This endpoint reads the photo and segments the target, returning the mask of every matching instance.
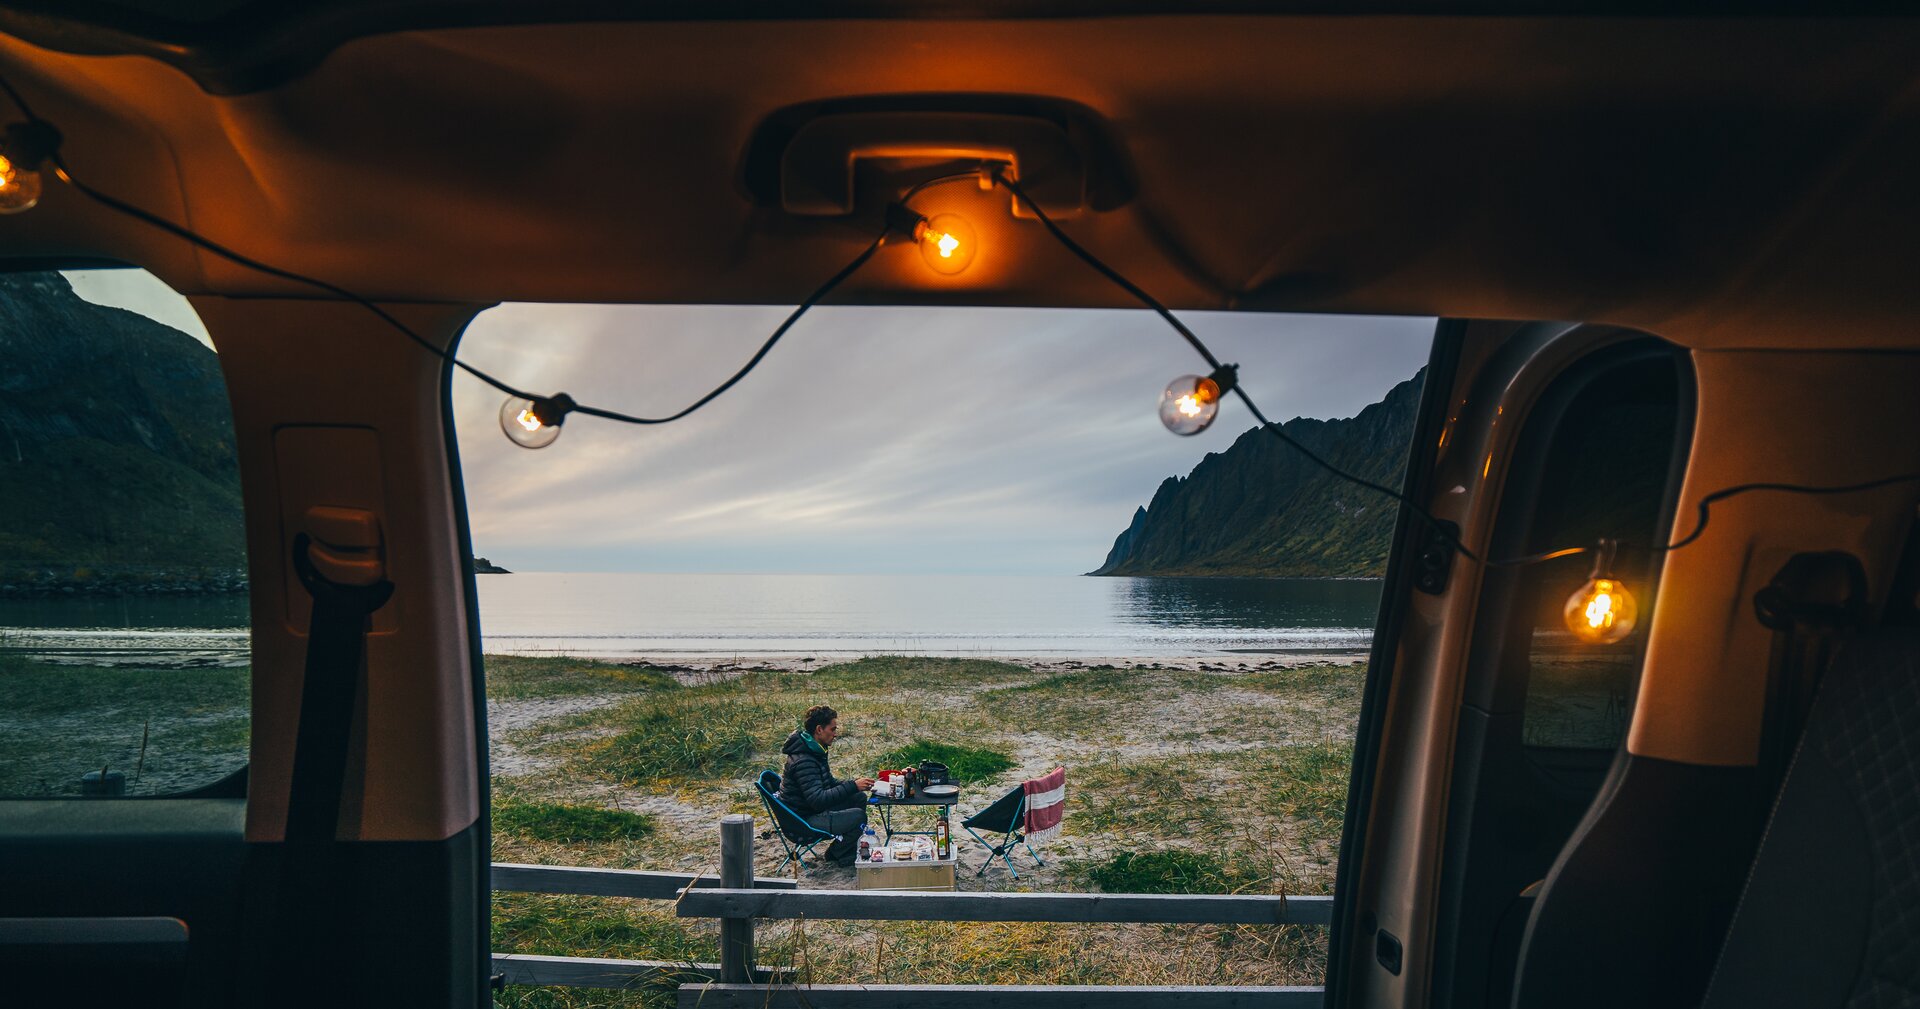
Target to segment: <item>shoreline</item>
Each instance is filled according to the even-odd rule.
[[[563,657],[658,669],[681,679],[692,676],[703,682],[717,676],[724,678],[755,671],[808,672],[834,664],[884,656],[932,659],[969,659],[1007,663],[1049,673],[1104,668],[1127,669],[1171,669],[1192,672],[1252,672],[1322,665],[1344,666],[1365,663],[1371,655],[1364,649],[1301,649],[1181,655],[1113,656],[980,654],[950,655],[887,652],[851,654],[823,653],[801,656],[791,654],[749,654],[704,657],[662,654],[655,658],[614,657],[610,658],[576,654]],[[527,656],[522,653],[487,653]]]
[[[589,651],[512,651],[489,649],[483,641],[483,657],[553,658],[600,662],[624,666],[653,668],[681,677],[707,678],[754,671],[808,672],[831,665],[877,657],[903,657],[933,659],[969,659],[1009,663],[1047,672],[1100,668],[1154,668],[1220,672],[1253,671],[1313,665],[1347,665],[1366,662],[1371,655],[1367,647],[1248,648],[1161,655],[1048,654],[903,652],[899,650],[657,653],[648,656],[596,654]],[[237,668],[251,665],[251,650],[244,644],[224,647],[204,639],[171,647],[152,642],[136,647],[91,646],[66,643],[0,644],[0,654],[14,654],[51,665],[162,668]]]

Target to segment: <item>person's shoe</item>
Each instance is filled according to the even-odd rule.
[[[855,866],[857,857],[857,852],[850,851],[843,856],[831,859],[832,864],[841,868],[851,868]]]

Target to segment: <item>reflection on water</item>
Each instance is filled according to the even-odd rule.
[[[1379,583],[1363,581],[966,576],[518,574],[481,577],[483,633],[489,650],[630,657],[815,655],[822,657],[885,653],[999,656],[1196,656],[1232,650],[1363,649],[1370,641]]]
[[[1282,623],[1295,627],[1348,628],[1372,628],[1382,585],[1374,579],[1157,578],[1115,578],[1124,621],[1145,625],[1263,629]]]
[[[1172,657],[1235,651],[1355,650],[1369,644],[1380,584],[1371,580],[928,576],[576,574],[530,573],[480,576],[481,625],[487,651],[625,658],[809,655],[825,658],[881,652],[997,656]],[[76,662],[110,649],[124,660],[240,664],[247,662],[247,602],[244,595],[108,599],[74,598],[0,601],[0,646]]]
[[[28,599],[0,599],[0,652],[25,652],[46,661],[92,664],[190,666],[244,666],[250,662],[247,595],[241,592],[209,595],[164,595],[109,597],[51,597]]]

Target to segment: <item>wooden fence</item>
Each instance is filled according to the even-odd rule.
[[[1052,1009],[1144,1009],[1177,1004],[1183,1009],[1289,1009],[1321,1006],[1323,989],[1300,986],[795,985],[789,968],[761,968],[753,962],[756,919],[926,920],[1089,923],[1329,924],[1332,898],[1253,895],[1191,895],[799,890],[794,880],[753,877],[754,819],[734,813],[721,821],[721,872],[719,876],[495,863],[492,870],[495,891],[605,896],[674,901],[676,916],[720,919],[721,959],[717,964],[495,954],[494,970],[512,984],[632,989],[680,981],[677,998],[682,1009],[775,1008],[802,1009],[992,1009],[1043,1004]]]

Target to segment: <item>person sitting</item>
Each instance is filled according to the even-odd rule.
[[[835,779],[830,770],[827,750],[840,733],[836,710],[826,705],[816,705],[806,711],[801,727],[790,735],[781,748],[786,757],[779,798],[810,824],[837,837],[824,854],[827,859],[843,866],[852,866],[866,821],[866,803],[863,793],[874,787],[872,778]]]

